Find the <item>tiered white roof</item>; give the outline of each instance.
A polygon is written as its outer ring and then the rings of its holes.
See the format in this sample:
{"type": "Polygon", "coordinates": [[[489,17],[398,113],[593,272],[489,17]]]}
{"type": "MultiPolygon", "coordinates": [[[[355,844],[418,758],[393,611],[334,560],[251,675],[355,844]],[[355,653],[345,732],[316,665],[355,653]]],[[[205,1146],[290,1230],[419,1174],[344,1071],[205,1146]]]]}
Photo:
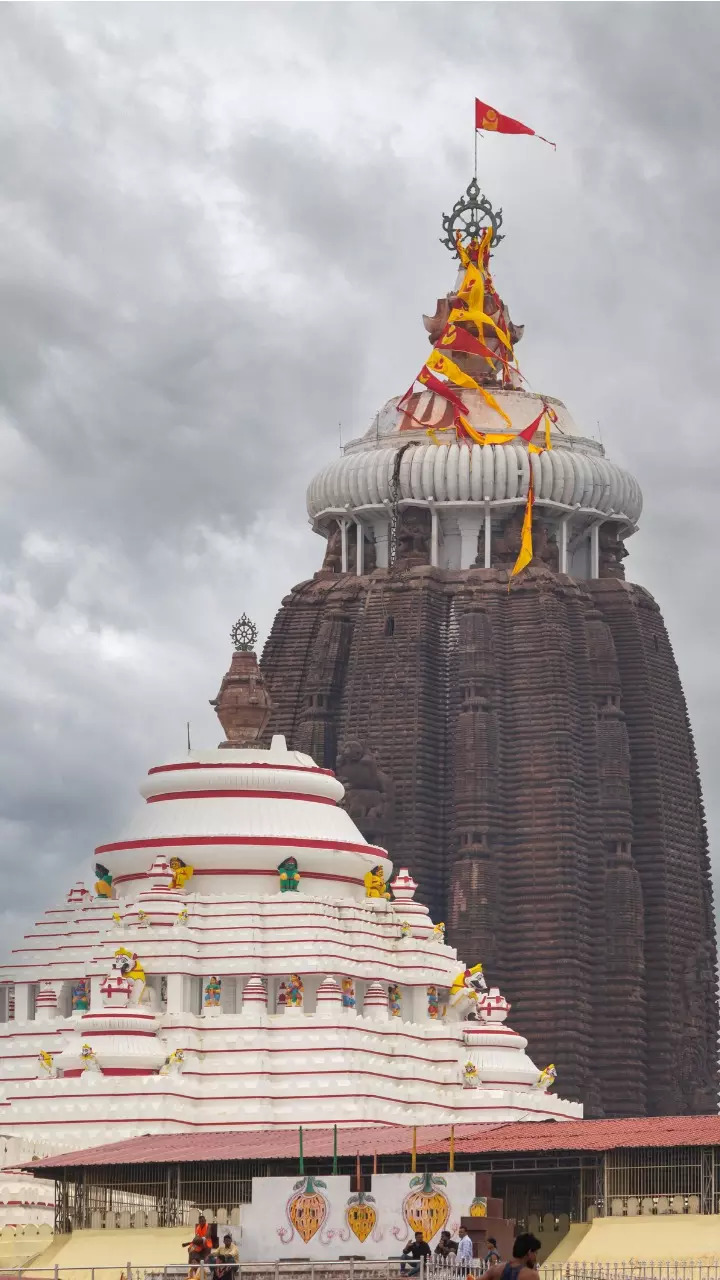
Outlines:
{"type": "Polygon", "coordinates": [[[96,858],[111,874],[113,898],[94,896],[81,885],[72,889],[64,906],[48,911],[2,971],[5,994],[0,1060],[4,1097],[0,1109],[2,1132],[23,1137],[39,1152],[71,1149],[144,1133],[302,1125],[457,1122],[575,1117],[582,1108],[538,1087],[539,1070],[526,1054],[526,1041],[504,1024],[508,1006],[498,992],[475,1002],[466,991],[450,998],[450,988],[464,968],[414,896],[416,885],[404,870],[395,878],[396,900],[366,896],[365,874],[379,866],[388,882],[393,869],[385,851],[367,843],[339,803],[344,789],[334,776],[275,737],[270,748],[197,753],[151,770],[141,790],[146,802],[119,840],[98,847],[96,858]],[[113,969],[119,947],[136,957],[145,975],[145,987],[113,969]],[[298,860],[298,890],[281,892],[278,866],[287,856],[298,860]],[[172,856],[194,869],[185,886],[170,888],[172,856]],[[89,1009],[72,1007],[82,979],[88,983],[89,1009]],[[302,1005],[291,1005],[296,975],[302,981],[302,1005]],[[40,1049],[53,1055],[51,1075],[39,1060],[40,1049]],[[462,1020],[478,1009],[477,1021],[462,1020]]]}

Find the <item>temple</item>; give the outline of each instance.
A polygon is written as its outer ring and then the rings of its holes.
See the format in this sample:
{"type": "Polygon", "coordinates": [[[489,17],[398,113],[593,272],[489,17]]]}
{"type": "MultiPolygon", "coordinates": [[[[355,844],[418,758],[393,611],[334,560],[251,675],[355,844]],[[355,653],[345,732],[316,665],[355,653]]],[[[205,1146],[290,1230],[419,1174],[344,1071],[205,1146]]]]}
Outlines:
{"type": "Polygon", "coordinates": [[[144,803],[122,836],[95,849],[93,881],[70,888],[66,901],[45,914],[2,970],[2,1130],[25,1156],[72,1150],[140,1134],[344,1125],[566,1119],[582,1115],[582,1107],[557,1095],[554,1064],[536,1065],[526,1051],[528,1041],[509,1026],[510,1004],[495,984],[487,984],[478,955],[467,968],[416,895],[417,883],[403,867],[395,871],[385,849],[360,834],[341,780],[275,735],[267,748],[258,745],[272,709],[253,649],[255,630],[245,617],[232,631],[237,649],[214,704],[226,738],[219,747],[152,767],[142,788],[144,803]]]}
{"type": "Polygon", "coordinates": [[[625,580],[626,543],[636,532],[643,502],[638,482],[577,425],[561,401],[526,388],[514,351],[524,331],[512,321],[490,274],[490,250],[499,244],[501,219],[474,181],[443,222],[446,246],[461,259],[458,282],[423,321],[432,352],[409,391],[388,401],[367,430],[309,482],[307,512],[325,547],[321,568],[284,598],[261,659],[273,702],[270,730],[326,768],[336,769],[345,787],[345,808],[368,840],[379,842],[420,883],[418,894],[461,954],[481,956],[488,979],[512,1000],[514,1026],[558,1066],[564,1090],[595,1117],[712,1112],[717,1106],[717,968],[706,830],[693,739],[672,647],[658,605],[646,590],[625,580]]]}

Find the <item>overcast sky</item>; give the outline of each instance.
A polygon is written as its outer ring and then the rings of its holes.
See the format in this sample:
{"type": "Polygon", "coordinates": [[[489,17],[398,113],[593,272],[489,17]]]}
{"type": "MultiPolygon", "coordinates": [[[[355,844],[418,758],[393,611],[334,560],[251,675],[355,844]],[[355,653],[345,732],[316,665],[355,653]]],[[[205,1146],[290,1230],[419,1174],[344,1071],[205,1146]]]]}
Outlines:
{"type": "Polygon", "coordinates": [[[263,639],[284,593],[319,567],[324,546],[306,525],[306,482],[338,449],[339,421],[346,440],[364,430],[383,401],[405,389],[427,349],[420,317],[455,280],[449,253],[438,244],[440,221],[471,177],[475,94],[557,141],[557,153],[532,138],[492,136],[479,142],[481,184],[504,213],[506,238],[494,258],[496,282],[525,334],[519,355],[532,385],[565,401],[581,427],[638,477],[646,499],[640,532],[631,540],[627,576],[649,587],[661,604],[676,651],[694,723],[714,847],[720,848],[720,665],[717,660],[719,455],[717,439],[718,244],[720,101],[716,88],[720,9],[714,4],[93,4],[3,4],[0,8],[0,556],[1,842],[4,918],[12,930],[63,897],[98,843],[113,840],[138,801],[136,788],[148,767],[184,751],[187,719],[195,747],[215,746],[221,734],[208,705],[229,662],[229,627],[243,609],[256,619],[263,639]]]}

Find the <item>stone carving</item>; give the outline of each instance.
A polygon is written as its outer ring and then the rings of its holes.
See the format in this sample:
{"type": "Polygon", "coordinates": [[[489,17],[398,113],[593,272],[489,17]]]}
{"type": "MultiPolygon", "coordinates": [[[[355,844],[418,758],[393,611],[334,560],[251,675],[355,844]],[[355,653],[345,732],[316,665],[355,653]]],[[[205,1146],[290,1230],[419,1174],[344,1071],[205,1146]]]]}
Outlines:
{"type": "Polygon", "coordinates": [[[137,1005],[148,996],[145,971],[137,955],[123,946],[115,950],[110,977],[118,975],[126,980],[130,985],[127,1002],[131,1005],[137,1005]]]}
{"type": "Polygon", "coordinates": [[[400,509],[398,520],[396,567],[408,567],[430,564],[431,518],[428,510],[411,506],[400,509]]]}
{"type": "Polygon", "coordinates": [[[332,525],[327,539],[327,543],[325,553],[322,564],[322,570],[333,573],[339,574],[342,569],[342,538],[340,526],[336,520],[332,525]]]}
{"type": "Polygon", "coordinates": [[[619,536],[617,525],[607,523],[600,526],[598,535],[599,551],[599,574],[601,578],[609,577],[624,580],[625,572],[622,561],[627,557],[628,553],[622,540],[619,536]]]}
{"type": "MultiPolygon", "coordinates": [[[[492,568],[512,569],[519,553],[524,515],[524,507],[514,512],[500,529],[494,528],[492,536],[491,549],[492,568]]],[[[533,558],[530,564],[536,567],[542,563],[556,571],[558,567],[558,548],[553,538],[549,536],[546,526],[534,510],[533,517],[533,558]]],[[[474,563],[476,567],[483,567],[485,562],[485,540],[484,527],[481,526],[478,539],[478,554],[474,563]]]]}
{"type": "Polygon", "coordinates": [[[394,788],[389,776],[379,768],[374,753],[365,747],[359,740],[354,739],[347,742],[341,750],[337,760],[336,773],[345,788],[345,794],[342,805],[369,841],[378,842],[387,832],[392,822],[394,798],[394,788]]]}

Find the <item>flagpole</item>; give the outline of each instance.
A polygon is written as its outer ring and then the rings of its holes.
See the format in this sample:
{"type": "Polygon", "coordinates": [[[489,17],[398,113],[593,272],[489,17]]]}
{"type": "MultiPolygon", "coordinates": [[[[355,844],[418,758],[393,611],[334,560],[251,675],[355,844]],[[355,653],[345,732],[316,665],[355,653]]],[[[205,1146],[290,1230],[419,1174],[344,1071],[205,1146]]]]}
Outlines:
{"type": "Polygon", "coordinates": [[[333,1160],[332,1171],[333,1175],[337,1175],[338,1169],[338,1157],[337,1134],[337,1124],[335,1124],[333,1130],[333,1160]]]}
{"type": "Polygon", "coordinates": [[[477,149],[478,131],[476,127],[474,130],[474,177],[477,182],[477,171],[478,167],[477,154],[477,149]]]}
{"type": "Polygon", "coordinates": [[[299,1126],[299,1148],[298,1171],[299,1175],[304,1175],[304,1163],[303,1140],[303,1130],[302,1126],[299,1126]]]}

